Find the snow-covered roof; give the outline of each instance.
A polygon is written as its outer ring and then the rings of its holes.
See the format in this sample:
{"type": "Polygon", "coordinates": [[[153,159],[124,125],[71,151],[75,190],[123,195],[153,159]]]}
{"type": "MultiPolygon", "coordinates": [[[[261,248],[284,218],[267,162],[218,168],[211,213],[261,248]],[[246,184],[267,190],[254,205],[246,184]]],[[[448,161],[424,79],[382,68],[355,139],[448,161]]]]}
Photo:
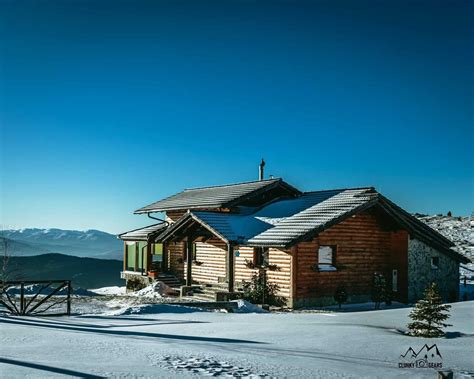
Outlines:
{"type": "Polygon", "coordinates": [[[260,208],[243,208],[240,213],[217,212],[207,211],[190,211],[165,231],[157,236],[157,240],[165,241],[179,235],[181,229],[187,228],[191,222],[197,222],[222,239],[227,242],[250,246],[282,247],[287,248],[301,241],[309,240],[317,234],[352,215],[376,205],[402,227],[415,237],[466,264],[469,260],[451,249],[454,243],[426,225],[370,187],[322,191],[304,193],[295,198],[278,200],[260,208]]]}
{"type": "MultiPolygon", "coordinates": [[[[204,211],[192,211],[183,217],[182,222],[184,223],[186,218],[192,218],[214,231],[225,240],[244,244],[259,246],[287,246],[295,239],[350,212],[355,210],[364,205],[376,195],[372,187],[355,189],[333,190],[303,193],[301,197],[276,201],[249,214],[240,214],[204,211]]],[[[175,230],[179,227],[180,221],[171,228],[175,230]]],[[[165,237],[166,232],[158,237],[165,237]]]]}

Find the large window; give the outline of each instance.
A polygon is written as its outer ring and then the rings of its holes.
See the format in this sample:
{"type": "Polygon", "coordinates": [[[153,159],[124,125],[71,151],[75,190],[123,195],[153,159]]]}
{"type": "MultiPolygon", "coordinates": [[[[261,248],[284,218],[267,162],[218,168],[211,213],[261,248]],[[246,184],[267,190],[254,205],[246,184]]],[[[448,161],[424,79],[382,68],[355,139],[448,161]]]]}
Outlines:
{"type": "Polygon", "coordinates": [[[255,267],[257,267],[268,266],[269,262],[269,248],[255,247],[254,250],[253,262],[255,267]]]}
{"type": "Polygon", "coordinates": [[[146,270],[147,266],[147,243],[145,242],[138,242],[138,266],[137,271],[139,271],[146,270]]]}
{"type": "Polygon", "coordinates": [[[318,267],[320,271],[333,271],[337,269],[334,267],[335,261],[336,250],[336,246],[328,245],[320,245],[318,251],[318,267]]]}
{"type": "Polygon", "coordinates": [[[126,269],[129,271],[134,271],[135,269],[136,248],[136,246],[135,242],[126,242],[126,253],[127,251],[126,257],[127,255],[126,269]]]}

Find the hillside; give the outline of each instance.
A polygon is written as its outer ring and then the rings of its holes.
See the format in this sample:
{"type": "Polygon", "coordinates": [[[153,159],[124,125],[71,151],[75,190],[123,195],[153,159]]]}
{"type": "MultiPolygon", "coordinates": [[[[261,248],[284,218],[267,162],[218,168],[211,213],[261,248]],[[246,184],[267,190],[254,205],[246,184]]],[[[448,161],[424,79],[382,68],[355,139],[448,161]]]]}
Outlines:
{"type": "MultiPolygon", "coordinates": [[[[6,241],[10,255],[15,256],[27,256],[38,255],[48,253],[57,253],[82,257],[98,258],[105,259],[122,259],[122,243],[115,235],[97,230],[78,231],[72,230],[27,228],[29,229],[17,229],[3,230],[0,235],[1,242],[5,242],[6,241]]],[[[0,243],[0,253],[3,249],[5,244],[0,243]]]]}
{"type": "Polygon", "coordinates": [[[74,288],[95,288],[118,285],[124,285],[124,281],[120,279],[120,272],[122,269],[122,262],[118,260],[111,260],[88,258],[83,258],[59,254],[45,254],[41,255],[28,257],[11,257],[8,268],[10,275],[10,280],[26,280],[71,279],[74,288]]]}
{"type": "MultiPolygon", "coordinates": [[[[436,230],[456,244],[455,250],[469,258],[474,262],[474,233],[472,232],[474,224],[474,217],[455,217],[440,215],[429,216],[431,215],[414,214],[417,218],[436,230]]],[[[472,263],[468,266],[473,267],[472,263]]]]}

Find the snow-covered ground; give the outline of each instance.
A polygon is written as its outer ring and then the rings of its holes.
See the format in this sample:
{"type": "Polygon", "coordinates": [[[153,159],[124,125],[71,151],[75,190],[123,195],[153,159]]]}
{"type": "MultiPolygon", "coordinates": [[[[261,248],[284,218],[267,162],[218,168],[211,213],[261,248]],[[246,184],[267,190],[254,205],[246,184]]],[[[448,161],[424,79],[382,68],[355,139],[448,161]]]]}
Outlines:
{"type": "Polygon", "coordinates": [[[429,339],[409,337],[403,334],[410,308],[376,311],[310,313],[306,312],[233,314],[205,311],[173,305],[138,305],[135,310],[112,316],[105,313],[52,318],[0,316],[0,377],[5,378],[38,378],[63,376],[141,378],[170,378],[203,376],[321,378],[364,377],[435,377],[434,369],[398,368],[400,357],[411,347],[418,352],[426,342],[430,347],[435,342],[442,357],[443,368],[453,369],[458,378],[474,376],[474,324],[472,320],[474,312],[474,301],[453,304],[447,338],[429,339]]]}

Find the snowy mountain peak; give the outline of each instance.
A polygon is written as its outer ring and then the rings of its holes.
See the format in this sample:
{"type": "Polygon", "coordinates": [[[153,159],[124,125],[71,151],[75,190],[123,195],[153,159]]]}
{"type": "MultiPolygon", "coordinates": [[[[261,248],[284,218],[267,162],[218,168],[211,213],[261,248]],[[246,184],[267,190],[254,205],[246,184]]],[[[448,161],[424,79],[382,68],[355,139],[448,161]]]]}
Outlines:
{"type": "Polygon", "coordinates": [[[20,229],[10,229],[0,231],[0,237],[8,241],[10,253],[17,256],[28,256],[49,253],[59,253],[84,257],[121,259],[121,241],[114,235],[99,230],[91,229],[85,231],[71,230],[65,230],[57,228],[24,228],[20,229]]]}

